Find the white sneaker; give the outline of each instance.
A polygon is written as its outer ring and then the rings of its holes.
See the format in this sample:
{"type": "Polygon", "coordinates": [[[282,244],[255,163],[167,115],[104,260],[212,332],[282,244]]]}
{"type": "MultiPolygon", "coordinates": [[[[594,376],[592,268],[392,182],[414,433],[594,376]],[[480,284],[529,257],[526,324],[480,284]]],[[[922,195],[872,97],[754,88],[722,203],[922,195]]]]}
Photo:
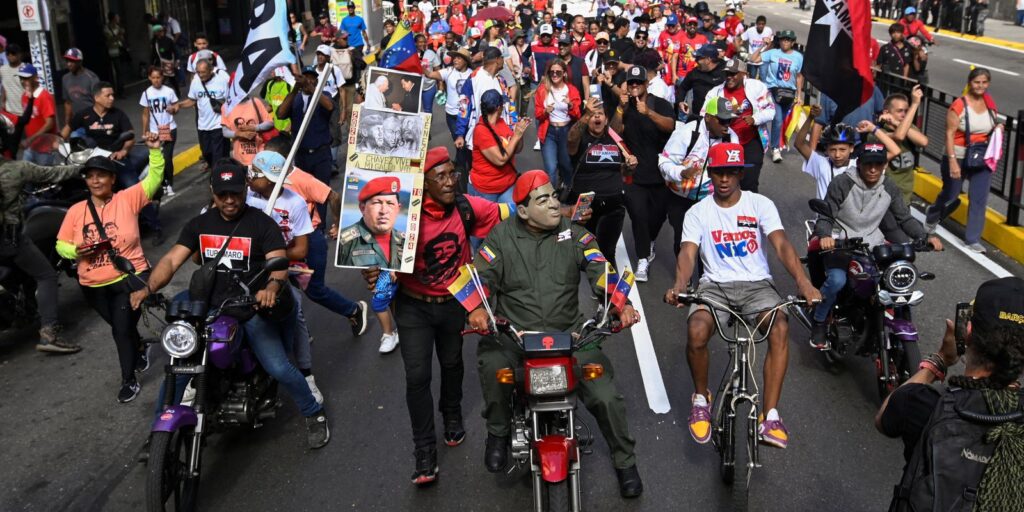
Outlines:
{"type": "Polygon", "coordinates": [[[191,381],[189,381],[183,393],[182,399],[180,403],[182,405],[191,407],[195,399],[196,391],[191,381]]]}
{"type": "Polygon", "coordinates": [[[781,163],[783,160],[781,153],[781,150],[778,148],[776,148],[772,150],[772,161],[775,163],[781,163]]]}
{"type": "Polygon", "coordinates": [[[980,243],[975,243],[967,245],[968,249],[975,253],[982,254],[988,253],[986,247],[980,243]]]}
{"type": "Polygon", "coordinates": [[[399,336],[397,331],[389,334],[387,333],[383,334],[381,338],[381,342],[379,350],[380,353],[383,354],[389,353],[395,350],[399,343],[399,336]]]}
{"type": "Polygon", "coordinates": [[[635,282],[648,282],[649,259],[639,259],[635,273],[635,282]]]}
{"type": "Polygon", "coordinates": [[[313,375],[309,375],[305,377],[305,381],[306,381],[311,393],[318,404],[323,404],[323,396],[317,386],[313,375]]]}
{"type": "Polygon", "coordinates": [[[655,258],[655,248],[656,244],[653,240],[650,244],[650,249],[649,253],[650,253],[647,259],[648,263],[652,262],[655,258]]]}
{"type": "Polygon", "coordinates": [[[541,143],[538,139],[533,148],[534,151],[540,151],[541,149],[541,143]]]}
{"type": "Polygon", "coordinates": [[[172,197],[176,194],[175,193],[171,185],[165,185],[163,188],[163,193],[164,197],[172,197]]]}

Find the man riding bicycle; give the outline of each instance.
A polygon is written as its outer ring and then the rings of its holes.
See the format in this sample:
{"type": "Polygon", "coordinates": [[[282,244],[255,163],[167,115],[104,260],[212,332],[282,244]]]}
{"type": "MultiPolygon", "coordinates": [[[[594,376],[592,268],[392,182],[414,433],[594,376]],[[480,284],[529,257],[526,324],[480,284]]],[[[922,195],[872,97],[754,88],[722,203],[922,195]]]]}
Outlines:
{"type": "MultiPolygon", "coordinates": [[[[776,207],[772,201],[757,193],[739,190],[745,168],[743,146],[736,143],[719,143],[710,148],[707,167],[715,192],[693,206],[685,220],[674,288],[667,291],[665,301],[680,308],[678,294],[686,292],[699,252],[705,270],[696,293],[727,304],[744,315],[774,307],[782,301],[774,285],[763,246],[765,237],[771,243],[786,269],[795,280],[800,294],[813,303],[821,297],[805,274],[795,250],[787,239],[776,207]]],[[[708,341],[715,328],[714,319],[705,305],[692,305],[689,312],[687,358],[695,388],[688,428],[695,442],[706,444],[711,438],[711,397],[708,390],[708,341]]],[[[760,424],[758,433],[764,443],[781,448],[788,445],[788,432],[776,409],[788,363],[788,325],[784,316],[779,316],[768,337],[769,348],[764,366],[764,403],[767,414],[760,424]]]]}

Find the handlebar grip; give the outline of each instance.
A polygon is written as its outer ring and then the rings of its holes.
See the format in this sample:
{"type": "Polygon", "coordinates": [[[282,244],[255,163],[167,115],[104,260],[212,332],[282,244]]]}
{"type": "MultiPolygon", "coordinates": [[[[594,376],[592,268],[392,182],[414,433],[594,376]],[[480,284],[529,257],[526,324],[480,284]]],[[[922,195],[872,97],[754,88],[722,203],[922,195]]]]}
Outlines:
{"type": "Polygon", "coordinates": [[[477,334],[483,336],[489,336],[494,334],[493,330],[477,329],[468,329],[460,331],[460,336],[465,336],[471,334],[477,334]]]}

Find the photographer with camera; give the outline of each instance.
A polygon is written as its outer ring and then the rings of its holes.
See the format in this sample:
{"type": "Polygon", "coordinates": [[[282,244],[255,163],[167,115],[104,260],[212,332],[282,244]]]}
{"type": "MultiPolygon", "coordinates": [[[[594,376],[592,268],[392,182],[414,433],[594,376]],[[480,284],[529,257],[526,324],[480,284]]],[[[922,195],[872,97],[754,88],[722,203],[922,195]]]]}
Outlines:
{"type": "Polygon", "coordinates": [[[1023,398],[1018,380],[1024,370],[1024,280],[1016,276],[986,281],[979,288],[973,302],[958,304],[956,323],[947,319],[945,332],[939,352],[925,357],[914,375],[885,400],[875,418],[876,428],[886,436],[903,438],[907,463],[901,482],[896,488],[890,511],[917,510],[952,510],[952,504],[963,505],[965,500],[974,502],[973,510],[1018,511],[1024,503],[1024,449],[1023,398]],[[958,362],[962,356],[965,364],[964,375],[952,376],[941,391],[931,385],[944,381],[950,367],[958,362]]]}

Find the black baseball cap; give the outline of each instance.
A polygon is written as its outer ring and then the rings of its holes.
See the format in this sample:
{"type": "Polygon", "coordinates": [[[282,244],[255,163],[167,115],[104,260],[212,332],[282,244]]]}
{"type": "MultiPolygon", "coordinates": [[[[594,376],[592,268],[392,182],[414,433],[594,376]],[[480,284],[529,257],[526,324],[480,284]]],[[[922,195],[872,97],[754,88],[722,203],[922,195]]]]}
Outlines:
{"type": "Polygon", "coordinates": [[[863,150],[858,158],[858,164],[876,164],[888,162],[887,152],[883,144],[876,143],[864,144],[863,150]]]}
{"type": "Polygon", "coordinates": [[[210,181],[214,194],[231,193],[241,194],[245,193],[247,188],[246,179],[247,172],[244,166],[236,162],[227,160],[216,163],[213,170],[210,175],[210,181]]]}
{"type": "Polygon", "coordinates": [[[115,175],[117,174],[117,165],[110,158],[102,156],[93,156],[87,160],[85,164],[82,168],[82,173],[83,175],[92,169],[95,169],[105,171],[115,175]]]}
{"type": "Polygon", "coordinates": [[[973,314],[971,320],[973,327],[989,330],[1002,326],[1016,324],[1024,327],[1024,279],[1017,277],[1005,277],[987,281],[978,288],[973,304],[973,314]]]}
{"type": "Polygon", "coordinates": [[[631,82],[638,82],[647,83],[648,79],[646,69],[642,66],[638,65],[634,65],[627,70],[626,81],[627,84],[631,82]]]}

